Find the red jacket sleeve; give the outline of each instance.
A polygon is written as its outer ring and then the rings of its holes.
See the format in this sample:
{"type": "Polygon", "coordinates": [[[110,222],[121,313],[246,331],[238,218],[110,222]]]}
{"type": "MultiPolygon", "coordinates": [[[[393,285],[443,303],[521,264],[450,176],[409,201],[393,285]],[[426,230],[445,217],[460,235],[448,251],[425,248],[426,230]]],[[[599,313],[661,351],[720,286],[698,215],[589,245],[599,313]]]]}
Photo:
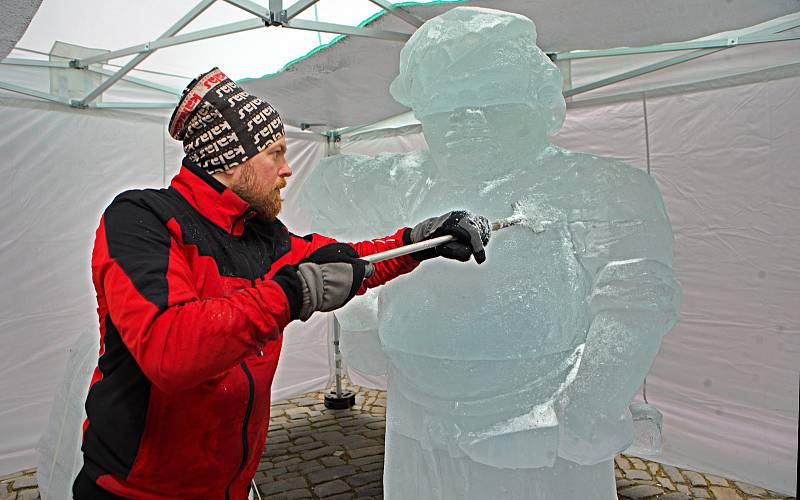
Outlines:
{"type": "Polygon", "coordinates": [[[195,288],[195,278],[179,245],[155,214],[131,201],[116,201],[107,209],[98,228],[92,260],[92,275],[97,294],[99,315],[108,314],[114,327],[148,379],[165,392],[175,392],[194,386],[230,368],[256,352],[268,341],[277,338],[290,319],[289,297],[275,280],[266,280],[253,287],[247,287],[224,298],[200,298],[195,288]]]}
{"type": "MultiPolygon", "coordinates": [[[[374,264],[375,272],[373,276],[364,282],[358,292],[359,296],[369,289],[382,285],[401,275],[409,273],[420,264],[413,257],[406,255],[374,264]]],[[[385,237],[358,242],[347,243],[355,249],[358,255],[362,257],[404,246],[404,235],[409,228],[402,228],[393,234],[385,237]]],[[[311,237],[311,243],[306,253],[306,257],[315,250],[327,244],[333,243],[337,240],[314,233],[311,237]]]]}

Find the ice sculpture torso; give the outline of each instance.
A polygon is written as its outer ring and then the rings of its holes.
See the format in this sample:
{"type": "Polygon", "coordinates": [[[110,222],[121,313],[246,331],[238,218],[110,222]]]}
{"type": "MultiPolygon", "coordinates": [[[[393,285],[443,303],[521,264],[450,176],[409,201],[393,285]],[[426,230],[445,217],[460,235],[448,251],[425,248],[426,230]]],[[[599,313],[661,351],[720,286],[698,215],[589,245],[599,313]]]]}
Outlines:
{"type": "MultiPolygon", "coordinates": [[[[611,262],[648,258],[669,264],[671,253],[671,230],[653,180],[639,169],[598,157],[549,147],[525,165],[496,174],[484,165],[477,165],[467,183],[434,176],[424,199],[407,219],[417,220],[464,205],[469,200],[470,209],[499,218],[511,214],[511,202],[522,201],[542,228],[514,227],[495,233],[490,244],[489,260],[481,266],[442,261],[427,262],[420,271],[381,292],[380,339],[394,367],[395,385],[408,401],[424,409],[428,423],[411,418],[394,418],[397,429],[410,437],[430,442],[443,439],[458,444],[459,452],[476,455],[476,437],[492,431],[498,422],[510,425],[538,405],[550,406],[553,418],[548,425],[533,424],[522,431],[555,425],[559,397],[574,379],[593,318],[592,299],[597,274],[611,262]],[[447,426],[451,435],[436,437],[447,426]]],[[[557,453],[557,440],[551,431],[535,442],[537,451],[511,459],[515,465],[541,466],[552,463],[557,453]]],[[[621,435],[618,442],[623,447],[629,436],[621,435]]],[[[597,398],[605,398],[607,391],[597,391],[597,398]]]]}

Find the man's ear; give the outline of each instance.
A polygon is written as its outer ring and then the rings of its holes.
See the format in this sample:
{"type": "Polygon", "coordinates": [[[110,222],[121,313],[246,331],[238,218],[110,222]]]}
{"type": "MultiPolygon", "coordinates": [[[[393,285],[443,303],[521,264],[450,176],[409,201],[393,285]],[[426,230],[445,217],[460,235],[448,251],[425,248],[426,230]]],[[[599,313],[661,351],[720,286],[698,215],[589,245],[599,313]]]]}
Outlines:
{"type": "Polygon", "coordinates": [[[215,173],[213,175],[214,178],[223,184],[227,187],[234,183],[238,175],[241,165],[236,166],[224,171],[215,173]]]}

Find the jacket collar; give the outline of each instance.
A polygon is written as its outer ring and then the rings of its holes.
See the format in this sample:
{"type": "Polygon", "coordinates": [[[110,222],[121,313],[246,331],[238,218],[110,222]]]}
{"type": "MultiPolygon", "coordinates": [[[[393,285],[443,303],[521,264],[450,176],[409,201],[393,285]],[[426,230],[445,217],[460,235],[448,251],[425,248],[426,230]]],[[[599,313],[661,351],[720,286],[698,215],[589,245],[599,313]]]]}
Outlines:
{"type": "Polygon", "coordinates": [[[187,158],[184,158],[180,171],[172,180],[170,185],[182,195],[198,212],[217,226],[234,236],[241,236],[244,230],[245,221],[255,215],[255,210],[246,202],[224,185],[187,158]]]}

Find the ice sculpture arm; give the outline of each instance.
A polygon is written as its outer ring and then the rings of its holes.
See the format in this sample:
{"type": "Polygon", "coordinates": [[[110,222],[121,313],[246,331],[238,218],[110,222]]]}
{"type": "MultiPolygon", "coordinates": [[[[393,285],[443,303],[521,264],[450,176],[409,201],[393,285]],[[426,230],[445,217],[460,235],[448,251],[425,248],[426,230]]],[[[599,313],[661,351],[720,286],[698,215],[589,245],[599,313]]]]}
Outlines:
{"type": "Polygon", "coordinates": [[[583,464],[591,464],[606,460],[629,445],[633,435],[628,405],[654,360],[662,338],[676,322],[680,300],[680,288],[669,265],[671,261],[672,231],[655,182],[639,173],[632,173],[631,183],[623,188],[625,195],[619,199],[621,206],[609,209],[609,222],[601,228],[606,238],[586,238],[592,231],[585,228],[578,251],[578,258],[593,278],[590,306],[592,318],[577,376],[561,396],[559,456],[583,464]],[[622,214],[629,214],[632,204],[640,218],[634,220],[622,214]]]}
{"type": "MultiPolygon", "coordinates": [[[[409,215],[429,188],[426,163],[429,159],[425,151],[403,154],[380,154],[376,156],[350,155],[338,155],[321,160],[304,182],[300,195],[302,208],[311,218],[315,228],[342,241],[359,241],[382,232],[386,234],[411,221],[409,215]]],[[[366,373],[378,375],[385,372],[385,358],[378,340],[377,291],[357,297],[337,313],[342,332],[342,348],[347,362],[366,373]]],[[[389,276],[402,274],[397,270],[392,271],[391,266],[406,263],[406,272],[417,266],[410,256],[403,259],[394,259],[385,263],[386,272],[379,268],[375,276],[366,282],[367,287],[373,287],[385,282],[389,276]]],[[[360,256],[376,252],[379,248],[368,248],[372,244],[365,242],[357,245],[360,256]]]]}
{"type": "Polygon", "coordinates": [[[359,155],[338,155],[321,160],[304,182],[300,194],[302,209],[313,219],[313,227],[342,241],[355,241],[372,237],[376,234],[385,234],[411,222],[408,216],[426,190],[428,179],[424,166],[427,156],[422,152],[403,154],[382,154],[374,157],[359,155]]]}

